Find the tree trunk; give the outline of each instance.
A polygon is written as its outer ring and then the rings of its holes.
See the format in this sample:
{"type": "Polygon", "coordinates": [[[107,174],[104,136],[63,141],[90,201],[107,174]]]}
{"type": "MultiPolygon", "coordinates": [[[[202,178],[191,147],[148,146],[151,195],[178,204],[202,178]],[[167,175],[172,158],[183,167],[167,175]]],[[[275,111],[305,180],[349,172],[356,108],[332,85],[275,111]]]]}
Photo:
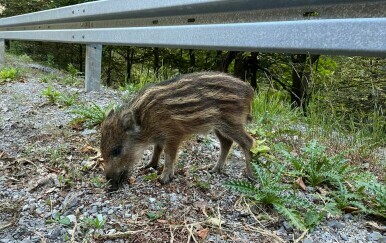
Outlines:
{"type": "Polygon", "coordinates": [[[195,51],[191,49],[189,49],[190,64],[189,71],[193,72],[195,69],[196,64],[196,60],[195,51]]]}
{"type": "Polygon", "coordinates": [[[258,53],[256,52],[252,52],[250,57],[249,59],[249,63],[251,75],[251,79],[250,83],[254,90],[255,89],[257,92],[257,79],[258,61],[258,53]]]}
{"type": "Polygon", "coordinates": [[[126,80],[127,82],[131,82],[131,72],[133,63],[134,55],[135,50],[133,48],[127,47],[126,50],[126,58],[125,56],[126,62],[126,80]]]}
{"type": "Polygon", "coordinates": [[[158,78],[160,66],[159,61],[159,48],[155,48],[153,49],[154,59],[153,70],[156,78],[158,78]]]}
{"type": "Polygon", "coordinates": [[[292,72],[292,84],[291,101],[293,107],[301,107],[305,116],[307,115],[307,106],[309,101],[309,97],[308,90],[310,82],[312,65],[319,59],[319,55],[312,55],[308,58],[308,54],[295,54],[291,55],[292,65],[293,65],[292,72]]]}

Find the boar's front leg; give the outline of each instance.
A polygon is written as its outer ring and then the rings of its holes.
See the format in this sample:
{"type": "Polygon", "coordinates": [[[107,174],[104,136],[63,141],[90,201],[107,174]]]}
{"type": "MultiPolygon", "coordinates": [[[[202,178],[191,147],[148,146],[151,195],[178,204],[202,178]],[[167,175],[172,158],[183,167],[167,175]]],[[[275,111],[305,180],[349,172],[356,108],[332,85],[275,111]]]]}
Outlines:
{"type": "Polygon", "coordinates": [[[177,158],[178,149],[180,144],[180,141],[174,140],[166,143],[165,148],[165,162],[162,174],[160,175],[159,180],[161,184],[165,184],[171,181],[174,177],[174,169],[177,158]]]}
{"type": "Polygon", "coordinates": [[[218,130],[215,130],[215,133],[218,138],[219,139],[221,148],[220,149],[220,155],[216,165],[211,171],[212,172],[217,173],[221,173],[223,169],[225,162],[229,153],[229,151],[233,143],[233,142],[231,139],[227,138],[221,134],[218,130]]]}
{"type": "Polygon", "coordinates": [[[157,169],[160,157],[161,154],[164,148],[164,145],[162,144],[155,144],[154,147],[154,149],[151,161],[150,162],[150,163],[145,166],[145,169],[154,168],[152,169],[157,169]]]}

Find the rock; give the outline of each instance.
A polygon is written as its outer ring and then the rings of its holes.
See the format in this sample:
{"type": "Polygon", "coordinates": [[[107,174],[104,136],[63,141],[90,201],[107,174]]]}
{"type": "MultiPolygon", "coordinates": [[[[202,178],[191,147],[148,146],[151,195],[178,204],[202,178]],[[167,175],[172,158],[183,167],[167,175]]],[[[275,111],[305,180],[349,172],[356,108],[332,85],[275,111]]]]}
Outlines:
{"type": "Polygon", "coordinates": [[[150,203],[152,203],[156,202],[156,198],[149,198],[150,203]]]}
{"type": "Polygon", "coordinates": [[[23,206],[22,210],[25,211],[28,209],[29,209],[29,205],[27,204],[23,206]]]}
{"type": "Polygon", "coordinates": [[[289,222],[285,221],[284,220],[283,225],[286,231],[292,231],[293,229],[293,228],[290,224],[289,222]]]}
{"type": "Polygon", "coordinates": [[[81,194],[82,193],[69,192],[63,201],[62,206],[62,211],[65,211],[74,207],[79,203],[79,199],[78,199],[81,194]]]}
{"type": "Polygon", "coordinates": [[[69,222],[74,223],[78,220],[77,219],[75,215],[68,215],[66,217],[71,221],[69,222]]]}
{"type": "Polygon", "coordinates": [[[60,228],[56,228],[52,230],[47,236],[47,238],[51,239],[55,239],[59,238],[62,234],[62,229],[60,228]]]}
{"type": "Polygon", "coordinates": [[[348,236],[346,234],[342,233],[340,233],[340,236],[342,240],[347,241],[348,241],[348,236]]]}
{"type": "Polygon", "coordinates": [[[373,231],[375,232],[371,233],[368,237],[368,240],[373,241],[378,241],[382,238],[383,238],[382,234],[381,234],[378,232],[373,231]]]}
{"type": "Polygon", "coordinates": [[[117,232],[116,231],[115,229],[111,229],[107,231],[107,235],[113,234],[117,232]]]}
{"type": "Polygon", "coordinates": [[[97,131],[93,129],[88,129],[84,130],[81,134],[81,135],[86,136],[94,134],[98,133],[97,132],[97,131]]]}
{"type": "Polygon", "coordinates": [[[278,230],[276,231],[276,235],[281,236],[286,236],[287,234],[287,233],[284,227],[283,226],[278,230]]]}
{"type": "Polygon", "coordinates": [[[178,199],[177,195],[174,193],[173,192],[170,196],[170,201],[172,202],[176,202],[178,199]]]}
{"type": "Polygon", "coordinates": [[[341,229],[345,227],[345,224],[336,220],[331,220],[333,221],[329,221],[327,224],[330,228],[337,229],[341,229]]]}
{"type": "Polygon", "coordinates": [[[108,210],[107,214],[108,213],[110,215],[114,213],[114,211],[115,210],[112,209],[108,210]]]}

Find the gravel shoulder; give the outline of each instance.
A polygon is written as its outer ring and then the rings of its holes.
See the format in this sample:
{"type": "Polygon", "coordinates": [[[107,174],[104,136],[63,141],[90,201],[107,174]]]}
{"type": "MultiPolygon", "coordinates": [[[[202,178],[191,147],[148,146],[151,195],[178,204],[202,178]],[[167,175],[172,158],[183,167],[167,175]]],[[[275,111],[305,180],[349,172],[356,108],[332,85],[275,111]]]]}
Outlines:
{"type": "MultiPolygon", "coordinates": [[[[161,185],[155,180],[156,171],[136,171],[127,186],[115,193],[109,194],[105,192],[102,167],[98,152],[100,135],[98,129],[75,130],[68,124],[75,116],[69,112],[71,108],[50,104],[41,92],[50,85],[62,93],[78,94],[77,103],[89,104],[93,102],[104,107],[120,101],[121,97],[128,94],[105,88],[100,92],[85,93],[81,87],[67,86],[56,83],[49,84],[41,82],[40,77],[46,72],[58,72],[57,76],[66,75],[52,69],[44,70],[15,62],[30,71],[24,81],[8,82],[0,86],[0,242],[168,242],[326,242],[386,242],[385,227],[360,216],[347,214],[340,218],[332,218],[310,232],[298,232],[274,213],[250,204],[243,198],[224,187],[224,181],[244,178],[244,166],[243,155],[236,145],[229,157],[225,175],[209,174],[208,169],[217,159],[219,152],[219,143],[212,134],[205,136],[195,136],[184,144],[180,151],[177,178],[169,185],[161,185]],[[374,224],[381,228],[377,230],[374,224]]],[[[145,153],[137,168],[144,166],[151,156],[151,147],[145,153]]]]}

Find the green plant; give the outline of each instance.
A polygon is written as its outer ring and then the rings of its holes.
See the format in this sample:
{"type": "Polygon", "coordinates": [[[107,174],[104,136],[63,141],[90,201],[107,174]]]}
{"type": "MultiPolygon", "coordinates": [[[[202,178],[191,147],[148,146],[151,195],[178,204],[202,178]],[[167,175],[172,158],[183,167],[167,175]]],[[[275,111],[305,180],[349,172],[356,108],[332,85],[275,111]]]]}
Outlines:
{"type": "Polygon", "coordinates": [[[68,85],[74,85],[78,83],[77,77],[80,72],[71,64],[71,63],[67,65],[67,71],[69,74],[69,76],[63,79],[63,82],[68,85]]]}
{"type": "Polygon", "coordinates": [[[82,222],[86,227],[90,227],[96,229],[102,229],[104,226],[107,220],[108,219],[101,214],[99,214],[95,216],[97,217],[88,217],[83,219],[82,222]]]}
{"type": "Polygon", "coordinates": [[[49,101],[50,103],[54,104],[58,103],[58,102],[62,96],[62,94],[58,91],[54,89],[50,86],[49,85],[46,89],[42,90],[42,95],[46,97],[49,101]]]}
{"type": "Polygon", "coordinates": [[[46,83],[51,83],[53,81],[58,80],[58,76],[56,74],[52,73],[48,74],[47,74],[41,77],[40,80],[41,82],[46,83]]]}
{"type": "Polygon", "coordinates": [[[144,180],[147,181],[153,181],[157,180],[157,172],[153,172],[153,173],[148,174],[144,176],[144,180]]]}
{"type": "Polygon", "coordinates": [[[71,225],[71,222],[69,218],[65,216],[60,215],[60,213],[56,212],[58,213],[54,213],[51,217],[51,218],[46,220],[46,223],[49,224],[56,222],[57,222],[65,226],[67,226],[71,225]]]}
{"type": "Polygon", "coordinates": [[[74,94],[70,95],[61,95],[59,99],[60,102],[65,106],[70,106],[74,105],[76,100],[78,96],[77,94],[74,94]]]}
{"type": "Polygon", "coordinates": [[[386,187],[385,185],[375,181],[368,182],[360,181],[356,184],[361,188],[360,192],[361,192],[363,196],[365,201],[369,204],[369,208],[365,211],[368,213],[379,216],[380,217],[386,218],[386,187]]]}
{"type": "Polygon", "coordinates": [[[92,178],[91,181],[92,185],[97,188],[105,188],[108,184],[108,182],[107,181],[103,181],[99,176],[96,176],[92,178]]]}
{"type": "Polygon", "coordinates": [[[5,68],[0,71],[0,82],[11,81],[12,81],[20,77],[20,73],[19,69],[15,68],[5,68]]]}
{"type": "Polygon", "coordinates": [[[165,211],[164,210],[160,210],[156,212],[147,212],[146,214],[147,218],[151,221],[154,221],[161,218],[165,213],[165,211]]]}
{"type": "Polygon", "coordinates": [[[106,116],[106,112],[111,109],[111,106],[107,107],[108,108],[103,108],[94,103],[91,103],[91,105],[85,106],[78,106],[74,108],[71,112],[73,114],[77,116],[70,122],[74,124],[82,124],[87,127],[92,127],[101,124],[104,120],[106,116]]]}
{"type": "Polygon", "coordinates": [[[350,166],[346,159],[340,154],[332,156],[328,156],[325,146],[318,145],[316,139],[302,148],[302,152],[299,156],[289,153],[284,150],[281,152],[285,159],[287,159],[296,170],[291,173],[296,177],[304,177],[308,183],[312,186],[317,186],[323,184],[338,186],[343,183],[345,179],[349,177],[356,168],[350,166]]]}
{"type": "Polygon", "coordinates": [[[209,191],[210,189],[210,182],[208,181],[204,181],[199,178],[195,178],[194,180],[194,184],[195,186],[203,191],[209,191]]]}

